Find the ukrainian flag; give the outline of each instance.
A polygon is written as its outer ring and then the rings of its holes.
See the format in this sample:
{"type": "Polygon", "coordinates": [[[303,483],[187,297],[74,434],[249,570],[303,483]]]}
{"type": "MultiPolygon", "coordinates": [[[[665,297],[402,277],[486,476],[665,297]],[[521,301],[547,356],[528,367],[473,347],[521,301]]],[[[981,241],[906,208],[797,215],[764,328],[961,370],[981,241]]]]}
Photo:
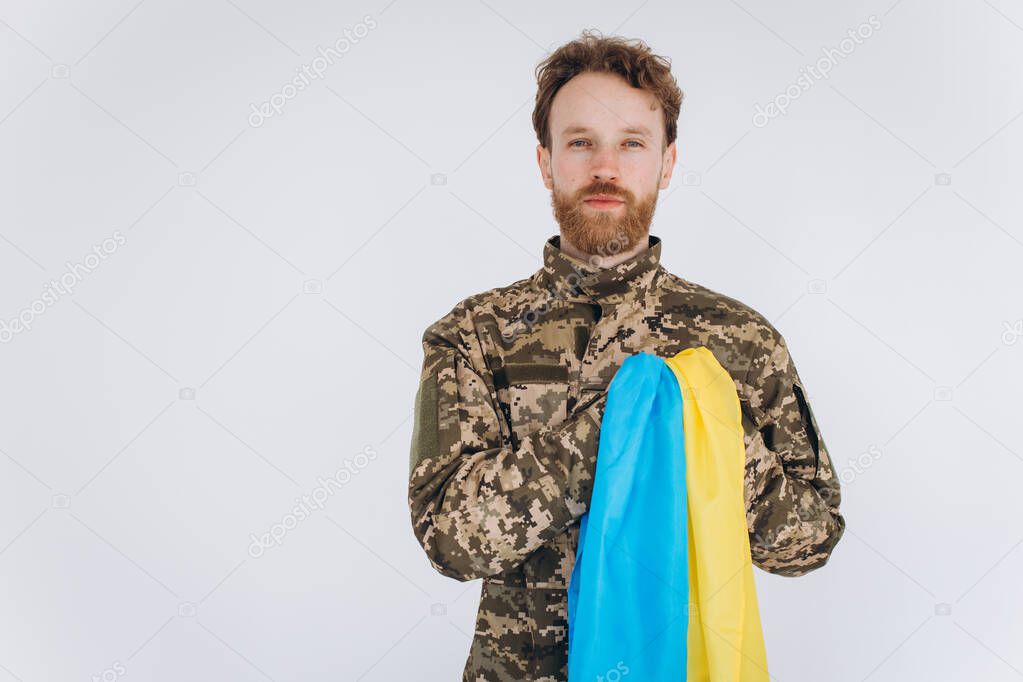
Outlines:
{"type": "Polygon", "coordinates": [[[689,348],[668,359],[642,352],[625,359],[610,385],[602,424],[593,493],[588,512],[582,517],[576,559],[568,590],[569,658],[569,682],[616,682],[625,677],[646,682],[759,682],[769,680],[766,656],[753,576],[744,500],[745,451],[739,403],[733,380],[706,347],[689,348]]]}

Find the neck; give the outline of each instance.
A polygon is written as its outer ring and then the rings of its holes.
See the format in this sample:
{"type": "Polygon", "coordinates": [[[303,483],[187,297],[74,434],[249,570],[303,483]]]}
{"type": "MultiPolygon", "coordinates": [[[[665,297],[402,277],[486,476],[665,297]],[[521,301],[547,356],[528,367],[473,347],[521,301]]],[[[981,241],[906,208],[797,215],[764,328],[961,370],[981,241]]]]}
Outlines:
{"type": "Polygon", "coordinates": [[[562,230],[559,243],[561,250],[568,255],[601,268],[610,268],[623,262],[646,250],[649,245],[649,236],[645,235],[631,250],[607,254],[592,254],[584,252],[569,240],[562,230]]]}

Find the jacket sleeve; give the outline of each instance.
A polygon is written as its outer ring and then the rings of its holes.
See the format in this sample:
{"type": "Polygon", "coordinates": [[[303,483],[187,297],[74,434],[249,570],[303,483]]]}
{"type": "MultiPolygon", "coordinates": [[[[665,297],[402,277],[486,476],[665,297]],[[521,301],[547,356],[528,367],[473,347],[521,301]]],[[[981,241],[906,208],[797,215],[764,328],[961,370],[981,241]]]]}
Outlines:
{"type": "Polygon", "coordinates": [[[501,573],[522,563],[529,554],[563,531],[586,511],[590,499],[606,391],[595,394],[558,425],[542,427],[523,439],[515,450],[505,434],[510,432],[487,381],[453,336],[435,325],[423,334],[424,359],[415,403],[408,494],[413,531],[435,569],[447,576],[463,581],[501,573]]]}
{"type": "Polygon", "coordinates": [[[768,572],[789,577],[800,576],[824,565],[844,532],[845,521],[840,512],[841,491],[829,454],[806,396],[804,387],[782,336],[771,327],[772,336],[762,362],[751,365],[752,382],[750,388],[748,417],[753,427],[746,430],[747,462],[746,476],[747,496],[747,516],[753,564],[768,572]]]}

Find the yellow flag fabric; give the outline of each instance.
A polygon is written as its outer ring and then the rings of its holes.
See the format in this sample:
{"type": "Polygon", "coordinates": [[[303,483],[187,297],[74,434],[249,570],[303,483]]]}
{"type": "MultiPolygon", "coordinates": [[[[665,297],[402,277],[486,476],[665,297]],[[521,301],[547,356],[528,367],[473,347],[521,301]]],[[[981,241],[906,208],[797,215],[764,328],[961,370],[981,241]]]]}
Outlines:
{"type": "Polygon", "coordinates": [[[709,350],[703,346],[687,349],[665,360],[677,379],[682,395],[688,513],[689,611],[687,682],[759,682],[768,680],[767,661],[753,573],[745,511],[744,486],[745,450],[739,401],[734,381],[709,350]]]}

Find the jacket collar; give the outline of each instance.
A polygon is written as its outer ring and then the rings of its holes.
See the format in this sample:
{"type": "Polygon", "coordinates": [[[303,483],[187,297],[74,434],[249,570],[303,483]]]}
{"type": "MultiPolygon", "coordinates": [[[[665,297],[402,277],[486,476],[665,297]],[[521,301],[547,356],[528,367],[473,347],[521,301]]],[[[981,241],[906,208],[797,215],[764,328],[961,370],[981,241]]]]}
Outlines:
{"type": "Polygon", "coordinates": [[[593,263],[570,256],[560,249],[560,235],[555,235],[547,240],[543,249],[543,267],[534,276],[537,284],[568,300],[575,299],[590,300],[600,303],[620,303],[624,297],[641,289],[647,289],[653,284],[661,270],[660,260],[662,240],[658,236],[648,235],[648,248],[629,259],[612,267],[603,268],[593,263]]]}

